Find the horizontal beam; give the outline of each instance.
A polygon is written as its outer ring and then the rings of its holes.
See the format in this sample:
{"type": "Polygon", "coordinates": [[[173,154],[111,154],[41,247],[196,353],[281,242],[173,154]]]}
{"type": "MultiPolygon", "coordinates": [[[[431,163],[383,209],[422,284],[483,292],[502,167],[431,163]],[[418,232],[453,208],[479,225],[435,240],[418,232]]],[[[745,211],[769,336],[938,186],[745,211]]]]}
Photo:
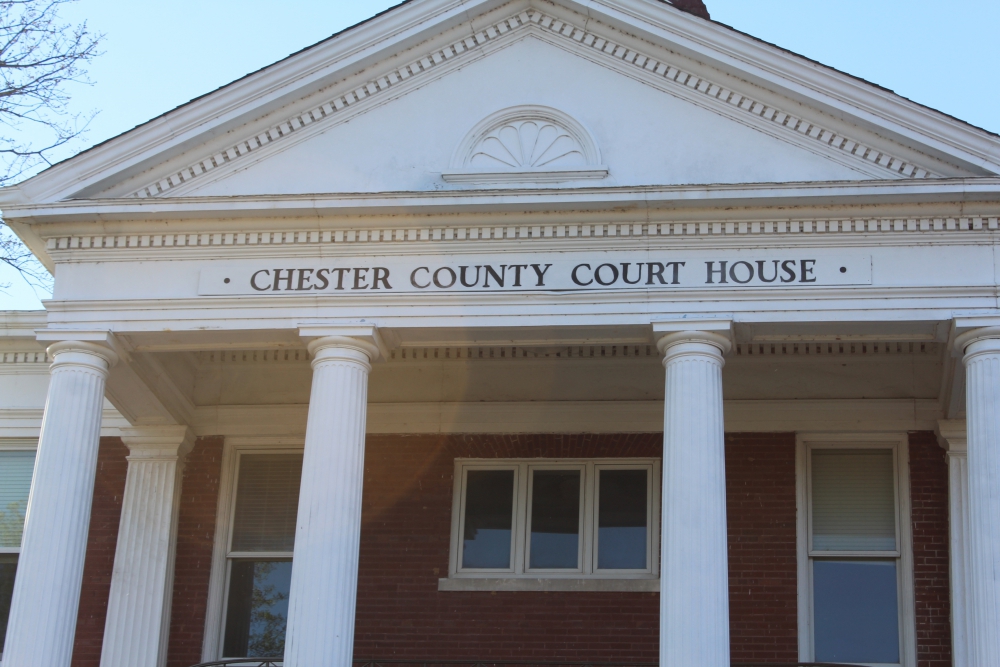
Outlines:
{"type": "MultiPolygon", "coordinates": [[[[368,410],[367,432],[371,434],[545,433],[655,433],[663,430],[663,401],[567,401],[561,402],[436,403],[370,403],[368,410]]],[[[938,401],[931,399],[848,399],[842,400],[736,400],[724,402],[726,432],[876,431],[893,432],[917,430],[934,430],[941,416],[938,401]]],[[[269,437],[304,436],[308,405],[255,406],[203,406],[195,411],[194,429],[199,436],[269,437]]]]}

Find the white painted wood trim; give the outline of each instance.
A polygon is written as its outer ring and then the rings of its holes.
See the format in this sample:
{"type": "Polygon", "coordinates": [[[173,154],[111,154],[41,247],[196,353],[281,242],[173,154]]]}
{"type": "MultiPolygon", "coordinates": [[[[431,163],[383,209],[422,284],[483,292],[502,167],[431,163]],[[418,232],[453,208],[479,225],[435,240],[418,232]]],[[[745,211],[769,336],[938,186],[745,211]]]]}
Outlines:
{"type": "MultiPolygon", "coordinates": [[[[369,403],[367,430],[369,435],[407,434],[512,433],[661,433],[663,426],[663,401],[590,401],[459,403],[369,403]]],[[[915,430],[933,430],[941,414],[939,402],[934,399],[823,399],[817,400],[732,400],[724,402],[725,432],[865,431],[870,432],[895,432],[915,430]]],[[[251,436],[297,437],[301,443],[305,429],[307,405],[242,406],[198,407],[193,428],[198,435],[251,436]]]]}
{"type": "Polygon", "coordinates": [[[477,580],[490,582],[485,588],[439,585],[440,590],[579,590],[573,587],[553,589],[532,587],[524,588],[494,588],[490,586],[509,586],[496,582],[550,580],[658,580],[659,567],[660,497],[660,460],[647,458],[547,459],[495,459],[455,458],[449,564],[449,580],[477,580]],[[601,469],[643,469],[648,471],[647,508],[647,568],[642,571],[597,571],[594,556],[597,548],[596,479],[601,469]],[[532,570],[527,565],[529,550],[527,536],[530,532],[530,482],[533,471],[546,469],[579,469],[583,474],[581,486],[580,551],[579,567],[574,570],[532,570]],[[514,501],[512,525],[512,567],[508,570],[469,570],[460,567],[463,529],[466,480],[468,470],[514,470],[514,501]]]}
{"type": "Polygon", "coordinates": [[[584,592],[660,592],[660,579],[637,579],[580,577],[576,578],[557,578],[543,577],[537,578],[518,577],[514,578],[442,578],[438,580],[438,591],[446,592],[495,591],[584,592]]]}
{"type": "MultiPolygon", "coordinates": [[[[809,550],[809,449],[816,447],[835,448],[893,448],[896,470],[895,478],[897,503],[897,538],[899,542],[899,565],[900,667],[916,667],[916,639],[911,510],[909,470],[909,441],[906,433],[891,434],[882,432],[826,433],[797,433],[796,441],[797,549],[799,641],[799,660],[806,662],[814,660],[813,641],[812,571],[809,550]]],[[[850,553],[839,554],[850,557],[850,553]]]]}
{"type": "Polygon", "coordinates": [[[264,436],[260,437],[240,437],[226,437],[224,442],[211,569],[202,654],[202,661],[219,660],[222,655],[225,627],[225,603],[228,578],[229,545],[235,507],[235,496],[240,453],[290,453],[303,450],[305,438],[299,437],[285,438],[264,436]]]}

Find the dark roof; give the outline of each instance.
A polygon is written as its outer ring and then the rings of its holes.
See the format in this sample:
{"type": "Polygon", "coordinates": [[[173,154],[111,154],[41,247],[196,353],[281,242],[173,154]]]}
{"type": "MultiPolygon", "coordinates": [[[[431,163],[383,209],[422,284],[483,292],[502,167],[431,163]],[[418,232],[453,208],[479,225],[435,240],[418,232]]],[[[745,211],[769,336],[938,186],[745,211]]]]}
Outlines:
{"type": "Polygon", "coordinates": [[[678,9],[702,18],[710,20],[710,15],[705,4],[702,0],[666,0],[671,4],[678,9]]]}
{"type": "MultiPolygon", "coordinates": [[[[946,113],[905,97],[888,88],[835,68],[739,30],[728,25],[711,19],[707,8],[703,0],[658,0],[677,9],[710,21],[716,25],[812,63],[892,94],[924,108],[957,121],[967,126],[996,137],[1000,135],[946,113]]],[[[266,70],[276,65],[358,28],[415,0],[402,0],[402,1],[360,22],[335,33],[330,36],[290,54],[286,57],[194,98],[117,135],[111,137],[47,167],[42,173],[53,167],[106,144],[132,131],[166,116],[175,111],[266,70]]]]}

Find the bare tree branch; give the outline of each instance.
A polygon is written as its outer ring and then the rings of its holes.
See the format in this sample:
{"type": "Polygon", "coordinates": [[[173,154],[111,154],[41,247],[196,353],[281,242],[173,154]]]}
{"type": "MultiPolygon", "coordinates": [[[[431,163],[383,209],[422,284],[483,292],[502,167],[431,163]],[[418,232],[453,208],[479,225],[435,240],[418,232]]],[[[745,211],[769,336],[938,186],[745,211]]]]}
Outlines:
{"type": "MultiPolygon", "coordinates": [[[[48,154],[81,136],[94,114],[82,114],[71,110],[66,84],[73,83],[89,84],[86,67],[97,56],[103,35],[91,32],[85,22],[76,25],[62,21],[58,15],[62,6],[77,0],[0,0],[0,186],[8,185],[37,169],[52,164],[48,154]],[[32,141],[23,138],[26,129],[31,129],[32,141]]],[[[27,248],[0,222],[0,262],[12,267],[33,287],[50,291],[52,278],[27,248]]],[[[11,286],[0,284],[0,292],[11,286]]]]}

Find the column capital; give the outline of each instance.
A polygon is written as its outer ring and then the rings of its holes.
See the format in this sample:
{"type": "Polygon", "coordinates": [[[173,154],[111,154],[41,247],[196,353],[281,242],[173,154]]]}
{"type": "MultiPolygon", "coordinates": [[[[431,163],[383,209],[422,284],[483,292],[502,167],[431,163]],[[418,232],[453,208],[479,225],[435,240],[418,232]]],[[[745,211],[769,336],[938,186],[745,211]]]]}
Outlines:
{"type": "Polygon", "coordinates": [[[967,452],[967,426],[965,420],[939,420],[936,429],[939,445],[950,455],[965,455],[967,452]]]}
{"type": "Polygon", "coordinates": [[[328,348],[345,348],[358,350],[366,354],[372,362],[388,356],[388,349],[374,324],[357,323],[359,324],[304,324],[299,326],[299,335],[306,342],[309,353],[315,357],[320,350],[328,348]]]}
{"type": "Polygon", "coordinates": [[[50,343],[47,348],[47,354],[55,361],[56,356],[65,353],[72,352],[88,354],[103,359],[109,369],[115,366],[123,355],[121,348],[111,332],[106,330],[73,330],[43,329],[36,331],[36,339],[42,343],[50,343]]]}
{"type": "Polygon", "coordinates": [[[682,318],[677,319],[652,321],[651,325],[658,349],[662,353],[666,353],[667,349],[676,345],[684,343],[701,343],[710,345],[718,348],[720,354],[725,354],[732,348],[732,327],[733,323],[731,319],[700,318],[682,318]]]}
{"type": "Polygon", "coordinates": [[[122,441],[130,450],[129,460],[181,460],[191,451],[194,445],[194,436],[188,427],[183,425],[170,425],[168,426],[146,426],[126,427],[120,429],[122,441]]]}
{"type": "Polygon", "coordinates": [[[961,356],[965,356],[968,348],[974,344],[983,341],[990,341],[990,347],[1000,352],[1000,326],[986,326],[969,330],[957,336],[955,340],[955,350],[961,356]]]}

